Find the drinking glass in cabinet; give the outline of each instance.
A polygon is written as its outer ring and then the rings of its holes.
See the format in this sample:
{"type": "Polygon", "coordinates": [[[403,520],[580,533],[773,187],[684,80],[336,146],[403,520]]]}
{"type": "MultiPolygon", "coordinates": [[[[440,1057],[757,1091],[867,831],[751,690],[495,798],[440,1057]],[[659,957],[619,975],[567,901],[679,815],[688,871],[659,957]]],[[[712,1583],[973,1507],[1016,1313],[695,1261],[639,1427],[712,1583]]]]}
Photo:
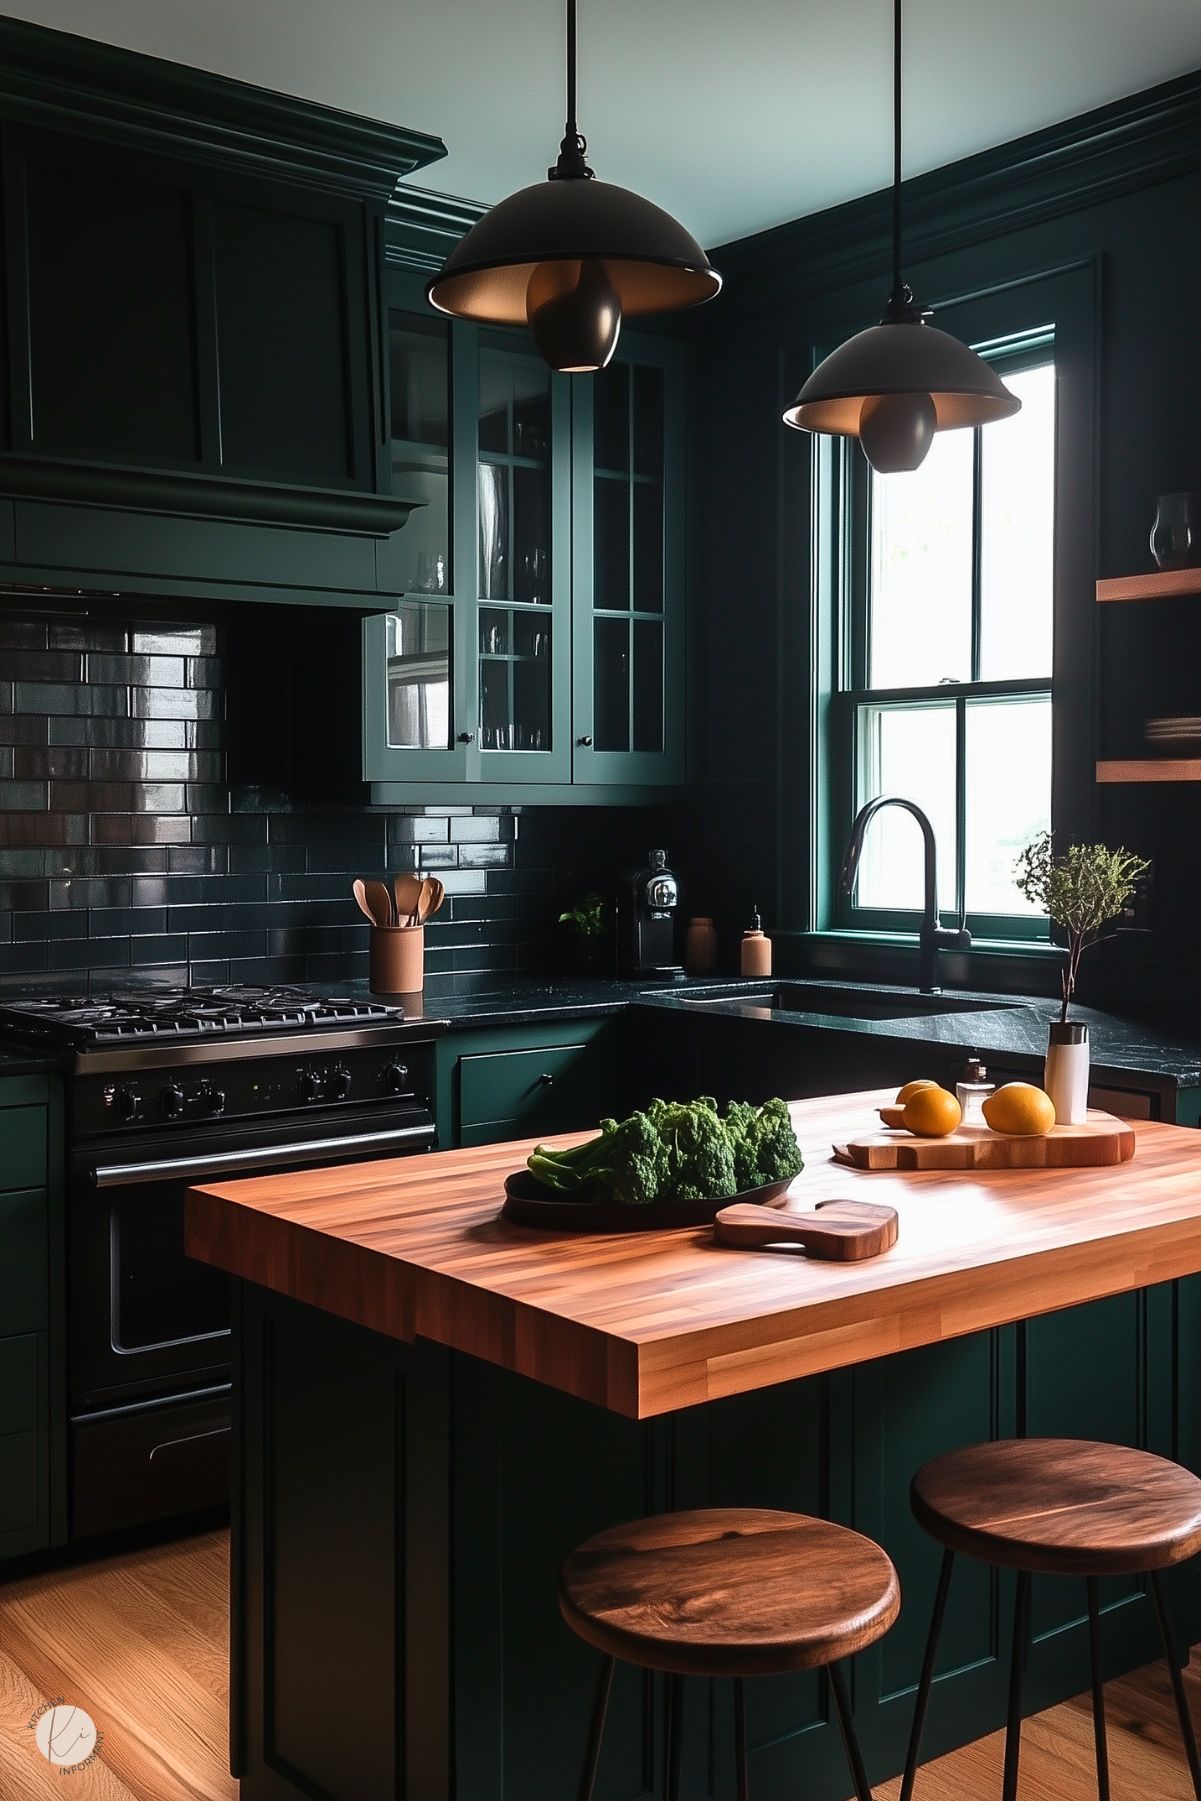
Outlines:
{"type": "Polygon", "coordinates": [[[481,597],[544,605],[550,602],[551,556],[550,375],[544,364],[484,336],[480,356],[479,469],[479,577],[481,597]]]}
{"type": "Polygon", "coordinates": [[[452,621],[449,606],[438,602],[401,602],[387,618],[387,722],[389,746],[406,749],[449,749],[452,738],[450,684],[452,621]]]}
{"type": "Polygon", "coordinates": [[[538,751],[551,750],[551,681],[549,621],[541,613],[490,608],[480,612],[480,705],[479,736],[481,751],[538,751]]]}

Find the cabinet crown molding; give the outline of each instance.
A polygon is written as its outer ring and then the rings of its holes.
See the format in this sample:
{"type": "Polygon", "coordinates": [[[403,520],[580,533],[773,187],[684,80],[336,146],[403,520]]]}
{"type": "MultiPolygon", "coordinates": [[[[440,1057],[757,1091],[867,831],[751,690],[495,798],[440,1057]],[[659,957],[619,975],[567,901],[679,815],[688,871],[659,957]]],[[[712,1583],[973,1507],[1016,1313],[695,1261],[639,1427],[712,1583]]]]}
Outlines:
{"type": "Polygon", "coordinates": [[[388,201],[399,179],[446,156],[446,146],[438,137],[339,111],[305,99],[276,93],[227,77],[10,18],[0,18],[0,116],[146,149],[301,182],[361,198],[388,201]]]}

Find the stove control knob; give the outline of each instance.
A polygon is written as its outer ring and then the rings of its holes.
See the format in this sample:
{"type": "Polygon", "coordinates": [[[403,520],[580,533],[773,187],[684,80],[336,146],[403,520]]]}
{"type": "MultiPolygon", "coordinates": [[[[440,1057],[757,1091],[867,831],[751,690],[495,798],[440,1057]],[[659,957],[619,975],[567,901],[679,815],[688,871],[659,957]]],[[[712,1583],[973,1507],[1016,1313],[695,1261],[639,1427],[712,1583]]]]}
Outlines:
{"type": "Polygon", "coordinates": [[[159,1103],[161,1111],[166,1118],[176,1118],[182,1114],[185,1103],[185,1096],[182,1088],[175,1084],[171,1084],[162,1090],[159,1097],[159,1103]]]}
{"type": "Polygon", "coordinates": [[[301,1073],[299,1081],[299,1093],[302,1100],[310,1104],[322,1098],[322,1087],[320,1075],[316,1072],[306,1070],[301,1073]]]}
{"type": "Polygon", "coordinates": [[[117,1091],[115,1098],[115,1110],[119,1119],[123,1122],[132,1122],[138,1117],[140,1098],[133,1090],[123,1087],[117,1091]]]}
{"type": "Polygon", "coordinates": [[[226,1095],[223,1090],[210,1088],[206,1092],[206,1099],[209,1112],[214,1116],[224,1114],[226,1106],[226,1095]]]}
{"type": "Polygon", "coordinates": [[[387,1091],[394,1094],[399,1094],[405,1091],[409,1081],[409,1069],[402,1064],[394,1064],[384,1071],[384,1084],[387,1091]]]}
{"type": "Polygon", "coordinates": [[[351,1092],[352,1084],[351,1072],[343,1067],[334,1070],[330,1079],[330,1095],[335,1100],[343,1100],[348,1098],[351,1092]]]}

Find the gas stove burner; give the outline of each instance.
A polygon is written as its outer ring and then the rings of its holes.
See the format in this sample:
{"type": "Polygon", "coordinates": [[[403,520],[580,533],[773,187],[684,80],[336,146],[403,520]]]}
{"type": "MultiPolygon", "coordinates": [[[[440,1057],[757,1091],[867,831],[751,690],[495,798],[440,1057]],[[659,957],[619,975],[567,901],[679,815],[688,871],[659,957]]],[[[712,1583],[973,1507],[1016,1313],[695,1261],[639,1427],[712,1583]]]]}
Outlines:
{"type": "Polygon", "coordinates": [[[320,996],[293,987],[237,984],[220,986],[120,989],[102,997],[58,996],[15,1001],[0,1005],[0,1029],[71,1045],[95,1045],[146,1039],[183,1039],[258,1031],[277,1031],[318,1026],[323,1028],[403,1018],[403,1009],[374,1000],[337,996],[320,996]]]}

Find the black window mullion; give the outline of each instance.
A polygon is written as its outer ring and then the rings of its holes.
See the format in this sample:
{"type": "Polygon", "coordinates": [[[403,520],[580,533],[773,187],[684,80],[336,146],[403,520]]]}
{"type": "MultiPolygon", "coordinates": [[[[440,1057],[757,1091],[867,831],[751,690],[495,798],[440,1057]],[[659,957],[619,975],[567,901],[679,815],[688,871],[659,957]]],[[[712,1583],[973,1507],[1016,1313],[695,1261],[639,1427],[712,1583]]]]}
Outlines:
{"type": "Polygon", "coordinates": [[[982,431],[977,427],[973,434],[973,482],[971,632],[971,681],[976,684],[981,678],[980,660],[982,627],[981,610],[982,576],[982,431]]]}
{"type": "Polygon", "coordinates": [[[956,868],[955,889],[957,914],[961,920],[966,918],[967,808],[966,725],[967,697],[961,694],[956,697],[956,868]]]}

